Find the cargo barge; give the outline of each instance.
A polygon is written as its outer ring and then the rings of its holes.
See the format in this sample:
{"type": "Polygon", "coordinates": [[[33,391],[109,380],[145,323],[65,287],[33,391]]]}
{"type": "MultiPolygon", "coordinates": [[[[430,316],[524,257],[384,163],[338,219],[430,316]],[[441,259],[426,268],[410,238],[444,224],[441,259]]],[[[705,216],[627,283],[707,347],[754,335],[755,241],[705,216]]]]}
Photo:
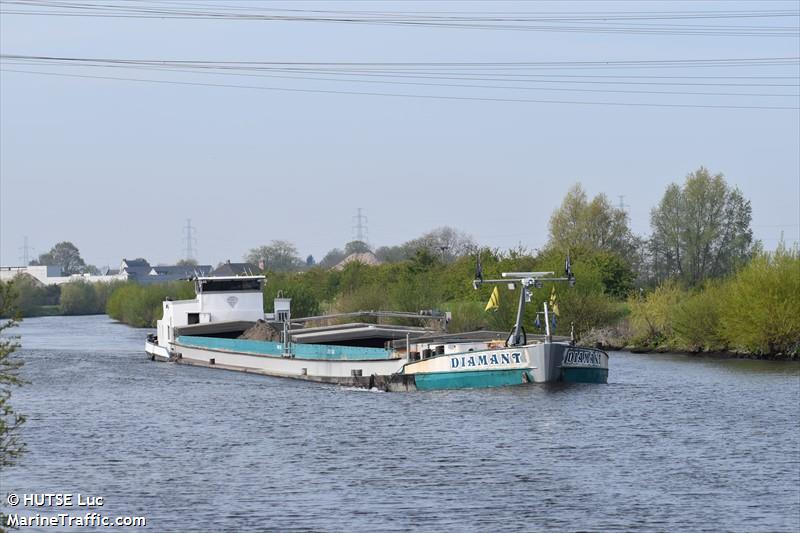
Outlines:
{"type": "Polygon", "coordinates": [[[477,288],[484,284],[508,284],[520,290],[517,318],[510,334],[482,331],[453,334],[445,333],[449,314],[428,311],[419,313],[367,312],[292,319],[290,298],[276,298],[273,314],[264,315],[262,284],[267,280],[262,276],[199,277],[194,280],[196,296],[193,300],[163,301],[163,318],[157,322],[157,333],[148,337],[144,351],[154,360],[319,382],[392,391],[405,391],[497,387],[532,383],[565,382],[607,383],[609,357],[603,350],[578,346],[573,339],[550,336],[550,311],[545,301],[541,313],[545,320],[546,334],[528,337],[521,324],[525,306],[531,299],[531,289],[546,282],[575,281],[567,265],[567,277],[554,279],[551,272],[530,272],[504,273],[502,279],[484,281],[479,271],[473,284],[477,288]],[[405,326],[362,322],[336,323],[364,315],[372,319],[399,319],[425,322],[426,326],[405,326]],[[268,333],[255,339],[251,333],[260,331],[268,333]],[[326,323],[320,326],[310,326],[316,322],[326,323]]]}

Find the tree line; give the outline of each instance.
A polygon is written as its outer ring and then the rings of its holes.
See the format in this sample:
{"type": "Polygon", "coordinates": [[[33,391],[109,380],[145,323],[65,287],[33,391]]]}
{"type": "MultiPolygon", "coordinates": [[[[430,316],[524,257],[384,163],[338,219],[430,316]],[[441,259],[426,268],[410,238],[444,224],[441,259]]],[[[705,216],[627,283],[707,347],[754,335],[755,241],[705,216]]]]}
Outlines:
{"type": "Polygon", "coordinates": [[[308,255],[305,259],[301,258],[295,245],[289,241],[280,239],[273,240],[268,244],[255,247],[249,250],[244,256],[245,261],[266,271],[280,273],[305,271],[315,267],[328,268],[334,267],[351,254],[373,253],[378,261],[385,263],[399,262],[411,259],[418,250],[424,249],[433,254],[439,254],[444,261],[450,261],[477,250],[478,246],[470,236],[456,229],[446,226],[433,230],[399,245],[381,246],[374,249],[366,242],[356,240],[346,243],[343,248],[334,248],[328,251],[318,263],[312,255],[308,255]]]}
{"type": "MultiPolygon", "coordinates": [[[[479,248],[469,236],[450,228],[440,228],[400,245],[370,249],[366,243],[356,241],[330,251],[318,265],[308,261],[274,261],[270,246],[252,249],[246,258],[260,262],[271,275],[266,287],[268,311],[276,291],[293,297],[296,311],[309,314],[390,308],[412,310],[433,307],[454,311],[452,330],[481,329],[507,329],[513,321],[516,301],[512,294],[502,298],[498,311],[486,313],[482,307],[489,294],[469,288],[475,253],[481,253],[487,275],[504,271],[559,270],[566,255],[570,254],[579,282],[573,289],[556,288],[561,316],[557,317],[556,333],[567,333],[571,324],[589,341],[644,350],[723,351],[757,354],[800,356],[800,262],[797,251],[782,244],[776,252],[766,252],[752,234],[752,206],[738,188],[730,186],[722,175],[701,167],[687,175],[682,183],[671,183],[650,215],[651,234],[643,237],[632,233],[627,212],[612,205],[604,193],[590,198],[579,183],[572,187],[550,218],[547,245],[541,250],[479,248]],[[349,264],[341,271],[325,270],[351,253],[372,251],[384,265],[349,264]]],[[[549,298],[552,286],[535,291],[533,301],[542,302],[549,298]]],[[[297,256],[292,244],[280,241],[283,254],[297,256]]],[[[527,314],[525,326],[530,332],[536,329],[534,313],[527,314]]]]}
{"type": "MultiPolygon", "coordinates": [[[[739,190],[727,184],[722,174],[713,174],[703,167],[687,175],[682,184],[669,184],[660,202],[651,210],[651,235],[639,236],[631,231],[627,212],[612,205],[603,193],[590,198],[579,183],[572,187],[550,217],[547,244],[540,250],[517,249],[505,250],[479,246],[470,236],[450,227],[438,228],[402,244],[372,249],[366,242],[354,241],[328,252],[319,263],[311,256],[302,259],[291,242],[279,240],[251,249],[245,258],[266,274],[265,311],[272,311],[272,299],[279,294],[292,298],[293,317],[366,310],[404,310],[438,309],[452,311],[451,332],[481,329],[504,331],[511,327],[516,310],[516,294],[502,290],[498,310],[484,311],[490,288],[474,291],[469,283],[474,275],[476,255],[481,255],[485,277],[497,276],[504,271],[562,271],[565,257],[569,253],[578,282],[574,287],[555,287],[559,310],[554,327],[556,334],[569,334],[572,325],[585,342],[639,349],[694,351],[729,351],[797,357],[800,350],[800,262],[796,248],[779,247],[776,252],[765,252],[750,230],[752,207],[739,190]],[[371,265],[353,261],[342,268],[331,269],[349,254],[372,252],[383,264],[371,265]]],[[[94,296],[84,283],[61,287],[60,309],[102,308],[118,320],[141,327],[152,326],[160,316],[163,298],[193,298],[191,283],[140,286],[128,283],[95,289],[94,296]]],[[[548,285],[534,291],[533,300],[538,306],[549,299],[554,288],[548,285]]],[[[21,292],[39,290],[41,301],[52,302],[51,288],[20,288],[21,292]]],[[[523,326],[530,332],[538,331],[535,313],[528,312],[523,326]]]]}
{"type": "Polygon", "coordinates": [[[15,276],[12,282],[4,282],[12,287],[15,295],[15,310],[20,316],[25,317],[59,315],[78,315],[101,314],[106,313],[106,305],[109,297],[124,282],[102,283],[90,283],[83,280],[77,280],[59,285],[44,285],[30,275],[22,274],[15,276]]]}

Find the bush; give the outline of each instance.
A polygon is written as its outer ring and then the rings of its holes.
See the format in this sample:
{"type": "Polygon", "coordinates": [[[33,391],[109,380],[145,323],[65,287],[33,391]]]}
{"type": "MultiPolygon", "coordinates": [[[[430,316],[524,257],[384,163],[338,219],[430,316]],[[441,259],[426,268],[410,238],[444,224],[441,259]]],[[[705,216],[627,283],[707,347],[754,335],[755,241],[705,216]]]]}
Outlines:
{"type": "Polygon", "coordinates": [[[272,313],[274,310],[274,300],[279,294],[283,297],[292,299],[291,304],[291,311],[292,317],[297,318],[319,315],[320,304],[312,289],[303,282],[304,273],[285,275],[276,275],[278,279],[271,277],[272,282],[265,284],[263,289],[264,297],[264,311],[272,313]]]}
{"type": "Polygon", "coordinates": [[[670,318],[671,322],[672,337],[668,340],[670,345],[682,351],[720,351],[726,349],[726,343],[720,331],[720,320],[722,308],[721,296],[722,291],[719,284],[708,283],[702,290],[690,295],[673,307],[670,318]]]}
{"type": "Polygon", "coordinates": [[[800,350],[800,259],[797,252],[780,248],[774,253],[761,253],[735,275],[725,286],[720,321],[721,332],[734,349],[760,354],[797,354],[800,350]]]}
{"type": "Polygon", "coordinates": [[[97,314],[103,312],[103,308],[98,306],[98,297],[94,285],[83,281],[75,281],[64,284],[61,289],[60,309],[63,314],[68,315],[76,315],[97,314]]]}
{"type": "Polygon", "coordinates": [[[676,282],[670,281],[664,283],[647,296],[641,294],[628,298],[628,305],[630,309],[630,320],[634,337],[633,343],[641,346],[658,346],[673,338],[672,320],[673,310],[677,304],[687,297],[687,293],[676,282]]]}
{"type": "Polygon", "coordinates": [[[61,291],[60,287],[56,285],[45,286],[28,274],[19,274],[13,278],[14,285],[17,295],[17,301],[16,308],[22,317],[45,315],[45,307],[58,305],[61,291]]]}
{"type": "Polygon", "coordinates": [[[168,297],[178,300],[183,299],[192,299],[195,295],[192,283],[183,281],[162,284],[144,285],[139,285],[132,283],[121,284],[114,288],[107,302],[106,311],[112,318],[135,327],[155,327],[156,321],[162,318],[163,310],[162,302],[168,297]]]}
{"type": "Polygon", "coordinates": [[[680,351],[702,351],[731,350],[742,353],[795,356],[800,354],[800,260],[797,252],[780,248],[774,253],[759,253],[749,264],[727,279],[717,282],[710,282],[700,289],[693,292],[685,291],[674,282],[666,282],[646,297],[640,296],[629,299],[631,325],[634,333],[634,345],[645,347],[661,346],[680,351]]]}

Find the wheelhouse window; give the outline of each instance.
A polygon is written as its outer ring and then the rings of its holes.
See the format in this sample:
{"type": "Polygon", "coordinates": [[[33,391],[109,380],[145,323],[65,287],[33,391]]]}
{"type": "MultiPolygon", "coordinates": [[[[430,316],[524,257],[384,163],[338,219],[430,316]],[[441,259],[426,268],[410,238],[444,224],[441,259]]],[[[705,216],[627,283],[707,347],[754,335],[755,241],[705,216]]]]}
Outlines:
{"type": "Polygon", "coordinates": [[[261,279],[227,279],[225,280],[200,280],[200,292],[219,292],[242,291],[261,291],[261,279]]]}

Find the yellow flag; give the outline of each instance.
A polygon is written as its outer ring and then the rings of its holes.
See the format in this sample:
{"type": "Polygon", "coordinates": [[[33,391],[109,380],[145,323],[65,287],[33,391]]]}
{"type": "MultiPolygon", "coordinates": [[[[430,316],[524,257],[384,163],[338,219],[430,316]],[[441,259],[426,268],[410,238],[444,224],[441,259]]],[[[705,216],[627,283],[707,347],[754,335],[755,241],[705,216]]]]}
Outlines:
{"type": "Polygon", "coordinates": [[[493,290],[489,300],[486,305],[485,310],[486,312],[492,309],[496,311],[499,309],[499,291],[496,285],[493,290]]]}
{"type": "Polygon", "coordinates": [[[553,312],[555,315],[559,315],[559,311],[556,294],[555,287],[553,287],[551,292],[550,299],[549,304],[550,302],[550,307],[553,312]]]}

